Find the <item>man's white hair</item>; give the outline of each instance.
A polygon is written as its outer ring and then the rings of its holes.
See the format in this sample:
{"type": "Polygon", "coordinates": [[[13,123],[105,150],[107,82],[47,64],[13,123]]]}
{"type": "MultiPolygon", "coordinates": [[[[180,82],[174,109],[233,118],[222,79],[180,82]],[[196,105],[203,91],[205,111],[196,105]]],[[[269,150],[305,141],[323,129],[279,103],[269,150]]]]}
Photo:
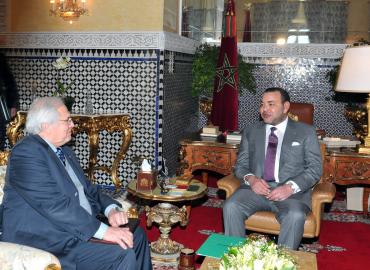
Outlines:
{"type": "Polygon", "coordinates": [[[56,123],[59,119],[59,114],[58,110],[61,106],[65,106],[61,98],[59,97],[43,97],[41,98],[37,98],[31,105],[29,110],[28,110],[25,128],[26,132],[33,134],[39,134],[42,130],[42,124],[51,124],[56,123]]]}

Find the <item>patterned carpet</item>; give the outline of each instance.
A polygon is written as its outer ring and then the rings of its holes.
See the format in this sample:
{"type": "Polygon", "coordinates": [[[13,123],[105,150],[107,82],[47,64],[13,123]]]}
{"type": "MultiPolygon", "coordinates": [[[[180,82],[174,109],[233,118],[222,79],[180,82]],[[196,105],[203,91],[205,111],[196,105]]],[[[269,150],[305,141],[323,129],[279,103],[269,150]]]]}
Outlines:
{"type": "MultiPolygon", "coordinates": [[[[370,244],[361,242],[370,237],[370,218],[365,216],[360,212],[347,210],[345,198],[343,194],[339,194],[331,206],[328,212],[323,213],[323,218],[320,237],[315,243],[310,240],[304,240],[299,250],[317,253],[318,269],[333,269],[325,267],[329,264],[339,264],[334,269],[361,269],[354,267],[346,267],[345,260],[349,261],[358,255],[358,260],[369,260],[367,255],[370,251],[370,244]],[[338,255],[344,261],[341,263],[337,263],[338,255]]],[[[184,228],[175,225],[171,233],[171,238],[183,244],[187,247],[197,250],[199,247],[211,233],[222,233],[222,214],[221,210],[224,200],[220,199],[217,188],[209,187],[208,194],[208,198],[192,209],[191,219],[188,225],[184,228]]],[[[170,270],[177,269],[177,264],[170,264],[159,263],[153,264],[154,270],[170,270]]],[[[154,226],[151,228],[145,228],[150,241],[157,239],[159,235],[158,228],[154,226]]],[[[201,265],[202,258],[197,257],[197,268],[201,265]]],[[[145,218],[142,212],[142,226],[145,227],[145,218]]]]}
{"type": "Polygon", "coordinates": [[[368,224],[370,224],[370,218],[363,215],[362,212],[355,211],[351,211],[346,209],[346,202],[343,198],[343,200],[334,200],[329,213],[324,213],[323,218],[323,220],[342,222],[358,222],[368,224]]]}

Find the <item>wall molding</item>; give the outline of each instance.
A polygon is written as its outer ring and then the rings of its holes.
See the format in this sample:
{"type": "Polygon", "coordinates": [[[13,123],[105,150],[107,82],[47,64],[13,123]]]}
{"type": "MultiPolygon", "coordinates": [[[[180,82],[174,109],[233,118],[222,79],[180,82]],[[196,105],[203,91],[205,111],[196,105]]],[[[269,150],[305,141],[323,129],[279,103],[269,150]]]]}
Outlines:
{"type": "MultiPolygon", "coordinates": [[[[32,32],[28,33],[6,33],[0,34],[1,43],[0,48],[50,49],[134,49],[138,50],[143,49],[158,49],[190,54],[194,54],[196,48],[200,42],[168,32],[61,32],[57,33],[51,32],[32,32]]],[[[248,58],[284,58],[288,57],[305,58],[319,58],[336,60],[342,57],[346,44],[294,44],[278,45],[274,43],[238,43],[238,48],[243,57],[248,58]]]]}
{"type": "Polygon", "coordinates": [[[172,33],[164,32],[77,32],[62,32],[58,33],[48,32],[31,32],[29,33],[4,33],[0,34],[0,40],[3,40],[0,47],[5,48],[50,49],[48,48],[57,49],[151,49],[170,50],[183,53],[193,54],[199,42],[172,33]]]}
{"type": "Polygon", "coordinates": [[[275,43],[238,43],[238,47],[240,54],[244,57],[252,57],[267,58],[276,57],[283,58],[287,57],[308,58],[318,58],[333,59],[337,59],[342,58],[343,52],[347,45],[345,44],[292,44],[278,45],[275,43]]]}

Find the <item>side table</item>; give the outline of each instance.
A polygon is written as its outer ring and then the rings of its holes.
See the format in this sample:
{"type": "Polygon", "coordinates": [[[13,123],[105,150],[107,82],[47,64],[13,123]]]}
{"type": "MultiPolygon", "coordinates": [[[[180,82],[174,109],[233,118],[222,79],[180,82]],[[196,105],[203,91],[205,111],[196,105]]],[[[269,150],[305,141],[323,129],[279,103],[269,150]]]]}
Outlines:
{"type": "Polygon", "coordinates": [[[368,213],[368,199],[370,191],[370,155],[366,154],[360,154],[356,152],[350,151],[331,151],[329,150],[325,158],[324,171],[323,180],[334,183],[340,185],[365,185],[364,189],[363,202],[363,211],[366,216],[368,213]]]}
{"type": "MultiPolygon", "coordinates": [[[[224,143],[205,141],[198,141],[184,140],[180,142],[181,147],[179,155],[180,164],[176,175],[181,175],[185,177],[190,177],[194,171],[200,169],[213,171],[223,175],[227,175],[231,173],[236,162],[239,145],[237,144],[224,143]]],[[[202,181],[206,186],[208,181],[208,176],[207,172],[202,172],[202,181]]]]}
{"type": "Polygon", "coordinates": [[[162,261],[174,262],[178,259],[182,245],[170,239],[171,226],[179,222],[183,226],[187,225],[189,219],[191,207],[189,202],[202,197],[207,193],[207,187],[202,183],[197,180],[193,179],[188,186],[195,186],[195,191],[189,191],[185,190],[182,192],[171,193],[161,194],[160,188],[158,186],[153,190],[137,190],[136,186],[137,180],[130,181],[126,188],[129,193],[141,199],[159,202],[158,204],[151,208],[146,206],[147,225],[150,227],[154,221],[159,225],[159,229],[161,233],[159,239],[156,241],[151,243],[151,253],[153,261],[162,261]],[[189,203],[180,208],[170,203],[172,202],[178,202],[189,203]]]}

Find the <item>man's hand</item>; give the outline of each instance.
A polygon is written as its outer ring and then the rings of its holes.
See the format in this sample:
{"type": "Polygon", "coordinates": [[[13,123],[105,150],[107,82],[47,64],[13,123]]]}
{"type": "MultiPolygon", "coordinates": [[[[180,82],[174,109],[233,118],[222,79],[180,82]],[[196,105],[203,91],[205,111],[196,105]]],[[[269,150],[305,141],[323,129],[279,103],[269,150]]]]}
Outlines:
{"type": "Polygon", "coordinates": [[[127,224],[128,222],[128,217],[126,212],[122,211],[118,211],[115,209],[111,209],[108,215],[108,219],[109,223],[112,227],[118,227],[121,225],[127,224]]]}
{"type": "Polygon", "coordinates": [[[251,188],[255,193],[260,195],[267,196],[270,192],[270,188],[266,181],[253,175],[251,175],[247,177],[248,182],[251,188]]]}
{"type": "Polygon", "coordinates": [[[109,226],[103,237],[103,241],[104,240],[116,243],[120,245],[123,249],[132,248],[133,246],[133,235],[129,230],[128,228],[110,227],[109,226]]]}
{"type": "Polygon", "coordinates": [[[290,184],[285,184],[276,188],[269,194],[265,197],[269,200],[276,201],[282,201],[286,199],[292,195],[294,191],[290,184]]]}

